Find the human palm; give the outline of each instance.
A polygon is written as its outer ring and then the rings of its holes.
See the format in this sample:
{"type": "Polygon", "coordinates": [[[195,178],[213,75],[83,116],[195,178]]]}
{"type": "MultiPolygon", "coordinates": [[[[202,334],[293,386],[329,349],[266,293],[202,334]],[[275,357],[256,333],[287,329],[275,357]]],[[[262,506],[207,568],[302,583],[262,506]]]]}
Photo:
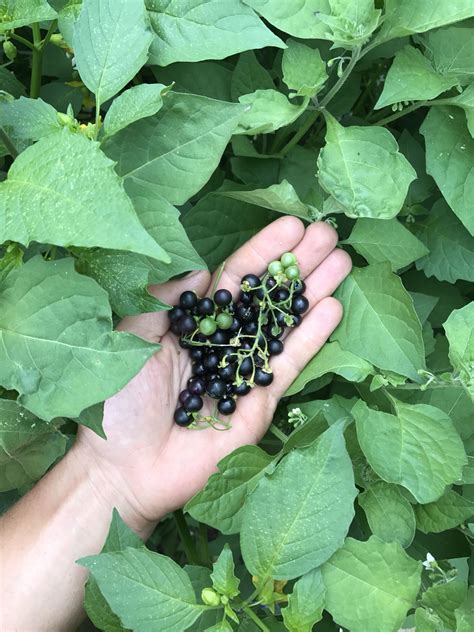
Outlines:
{"type": "MultiPolygon", "coordinates": [[[[180,347],[175,336],[169,331],[166,312],[147,314],[124,319],[119,328],[136,334],[151,341],[159,341],[163,348],[150,359],[138,375],[121,391],[106,402],[104,418],[105,441],[83,426],[79,429],[78,442],[126,498],[136,512],[152,521],[181,506],[204,485],[220,459],[241,445],[258,442],[267,429],[279,399],[304,366],[325,342],[341,318],[341,306],[331,295],[351,269],[350,259],[343,251],[335,249],[338,234],[328,225],[320,222],[305,228],[301,221],[292,217],[283,217],[269,225],[237,251],[227,262],[218,285],[237,295],[241,277],[248,273],[263,274],[268,263],[286,251],[293,251],[298,259],[310,306],[301,326],[288,335],[283,354],[272,359],[274,382],[267,388],[256,387],[248,396],[239,399],[237,409],[231,418],[232,428],[223,432],[207,429],[201,431],[182,428],[174,424],[173,417],[179,395],[192,371],[187,351],[180,347]]],[[[208,273],[200,271],[178,281],[150,288],[156,296],[168,303],[176,303],[183,289],[193,289],[202,297],[210,292],[213,282],[208,273]]]]}

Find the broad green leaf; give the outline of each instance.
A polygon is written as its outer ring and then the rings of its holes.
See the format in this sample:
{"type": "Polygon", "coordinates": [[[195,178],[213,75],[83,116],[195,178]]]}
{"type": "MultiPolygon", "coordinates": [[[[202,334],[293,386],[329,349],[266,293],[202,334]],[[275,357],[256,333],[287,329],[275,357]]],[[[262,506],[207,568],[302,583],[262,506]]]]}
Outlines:
{"type": "Polygon", "coordinates": [[[311,446],[303,450],[295,450],[286,456],[272,474],[261,479],[257,487],[246,500],[240,537],[242,554],[247,570],[260,578],[293,579],[319,566],[331,556],[342,544],[354,515],[353,502],[357,492],[355,488],[351,461],[345,447],[343,432],[343,423],[335,423],[311,446]]]}
{"type": "Polygon", "coordinates": [[[342,302],[345,314],[341,323],[332,336],[333,340],[338,341],[343,349],[363,358],[378,367],[410,378],[415,381],[421,381],[417,371],[424,368],[424,353],[421,326],[413,306],[412,299],[404,288],[399,277],[392,273],[389,264],[371,265],[363,269],[355,268],[336,293],[336,297],[342,302]]]}
{"type": "Polygon", "coordinates": [[[403,548],[407,548],[412,542],[415,535],[416,525],[415,514],[411,505],[397,486],[380,481],[373,484],[364,492],[358,495],[358,501],[365,513],[372,533],[385,542],[398,542],[403,548]]]}
{"type": "Polygon", "coordinates": [[[460,279],[468,281],[474,281],[474,243],[472,238],[444,200],[440,199],[434,205],[429,215],[414,225],[414,231],[417,236],[425,245],[428,251],[427,255],[419,259],[416,263],[417,269],[422,270],[428,276],[434,276],[441,281],[446,281],[453,283],[460,279]]]}
{"type": "Polygon", "coordinates": [[[341,348],[340,344],[337,341],[326,343],[311,361],[307,365],[288,389],[285,394],[286,396],[293,395],[299,392],[310,382],[328,373],[335,373],[350,381],[356,382],[360,382],[364,380],[373,372],[373,368],[370,363],[358,356],[341,348]]]}
{"type": "Polygon", "coordinates": [[[457,77],[441,75],[434,69],[430,61],[417,49],[412,46],[407,46],[397,53],[387,74],[382,93],[373,109],[379,109],[395,103],[406,101],[416,101],[433,99],[450,88],[459,83],[457,77]]]}
{"type": "Polygon", "coordinates": [[[288,48],[284,50],[282,60],[283,80],[289,89],[294,91],[293,95],[311,97],[315,96],[321,89],[328,77],[326,70],[326,64],[322,59],[319,51],[289,38],[286,43],[288,48]]]}
{"type": "Polygon", "coordinates": [[[15,75],[6,68],[4,66],[0,66],[0,90],[8,93],[12,95],[13,97],[18,98],[26,95],[25,87],[23,85],[15,76],[15,75]]]}
{"type": "Polygon", "coordinates": [[[239,588],[240,580],[236,577],[234,572],[235,570],[232,552],[227,543],[219,555],[217,560],[213,565],[213,571],[211,574],[213,588],[222,595],[225,595],[231,599],[235,597],[239,594],[239,588]]]}
{"type": "Polygon", "coordinates": [[[464,602],[454,611],[456,622],[456,632],[470,632],[474,624],[474,587],[470,585],[464,602]]]}
{"type": "Polygon", "coordinates": [[[327,26],[318,19],[318,13],[328,13],[330,9],[328,0],[286,0],[283,2],[280,0],[242,0],[254,9],[269,22],[280,30],[296,37],[314,39],[326,39],[327,26]]]}
{"type": "MultiPolygon", "coordinates": [[[[200,601],[202,589],[210,587],[212,583],[211,576],[211,571],[209,568],[200,566],[186,565],[184,569],[188,575],[194,590],[196,596],[200,601]]],[[[221,622],[223,614],[220,608],[210,609],[203,612],[202,616],[186,631],[193,632],[207,632],[208,628],[221,622]]]]}
{"type": "Polygon", "coordinates": [[[454,105],[463,109],[466,117],[467,125],[471,137],[474,137],[474,84],[467,86],[462,93],[454,97],[443,99],[443,102],[447,105],[454,105]]]}
{"type": "Polygon", "coordinates": [[[144,632],[155,632],[166,621],[166,632],[181,632],[186,629],[207,609],[203,606],[197,605],[193,588],[187,573],[168,557],[149,551],[144,548],[138,549],[128,547],[122,550],[81,558],[78,563],[89,569],[91,575],[96,581],[100,590],[114,613],[116,613],[125,627],[144,632]]]}
{"type": "Polygon", "coordinates": [[[415,505],[417,528],[424,533],[438,533],[455,527],[468,520],[474,516],[474,503],[453,491],[449,490],[440,498],[434,502],[422,505],[415,505]]]}
{"type": "Polygon", "coordinates": [[[474,485],[474,456],[468,456],[468,461],[467,465],[463,468],[462,477],[461,483],[463,484],[474,485]]]}
{"type": "Polygon", "coordinates": [[[269,46],[284,48],[284,43],[268,29],[253,11],[239,0],[181,0],[177,3],[166,0],[145,0],[154,34],[154,38],[150,50],[150,62],[162,66],[181,61],[195,62],[210,59],[222,59],[246,50],[263,48],[269,46]]]}
{"type": "Polygon", "coordinates": [[[385,543],[373,536],[367,542],[361,542],[348,537],[345,544],[322,568],[323,579],[326,587],[326,608],[337,623],[355,632],[380,632],[384,630],[393,632],[401,628],[407,612],[415,603],[421,580],[421,564],[407,555],[398,543],[385,543]]]}
{"type": "Polygon", "coordinates": [[[14,29],[37,22],[51,20],[56,17],[56,12],[46,0],[3,0],[0,5],[0,32],[6,31],[14,29]]]}
{"type": "Polygon", "coordinates": [[[421,33],[444,25],[453,23],[471,17],[474,13],[472,0],[452,0],[448,2],[444,0],[417,0],[415,6],[412,0],[385,0],[385,19],[378,38],[382,41],[415,33],[421,33]]]}
{"type": "Polygon", "coordinates": [[[232,100],[236,101],[243,95],[252,93],[260,89],[274,89],[274,84],[270,74],[258,61],[253,51],[247,51],[240,55],[238,61],[232,74],[231,87],[231,92],[232,100]]]}
{"type": "Polygon", "coordinates": [[[472,166],[474,159],[474,142],[467,129],[463,113],[453,107],[432,107],[429,112],[423,124],[420,129],[425,138],[426,148],[427,171],[432,175],[446,200],[449,205],[470,233],[474,236],[474,214],[472,210],[472,200],[474,196],[474,174],[472,170],[472,166]]]}
{"type": "Polygon", "coordinates": [[[288,606],[281,610],[286,628],[291,632],[312,632],[314,624],[318,622],[322,617],[322,612],[324,607],[325,587],[322,578],[321,571],[317,568],[307,573],[296,582],[291,593],[288,597],[288,606]]]}
{"type": "Polygon", "coordinates": [[[221,101],[231,101],[230,91],[232,78],[234,74],[230,68],[220,63],[212,61],[203,61],[201,62],[185,62],[173,64],[165,67],[153,66],[152,70],[158,82],[170,85],[173,83],[173,90],[180,93],[186,93],[204,96],[221,101]]]}
{"type": "Polygon", "coordinates": [[[56,110],[50,105],[39,99],[29,99],[21,96],[18,100],[0,102],[0,125],[8,129],[9,133],[15,141],[17,139],[29,141],[36,141],[51,134],[57,134],[62,128],[58,120],[56,110]]]}
{"type": "Polygon", "coordinates": [[[317,18],[322,21],[330,28],[330,32],[326,33],[325,37],[333,41],[335,47],[352,48],[356,48],[362,46],[369,38],[378,25],[381,12],[381,9],[375,9],[373,0],[352,0],[348,3],[347,0],[329,0],[329,3],[331,11],[330,15],[322,13],[317,13],[317,18]]]}
{"type": "Polygon", "coordinates": [[[464,383],[474,398],[474,330],[473,326],[474,320],[474,302],[472,302],[461,309],[454,310],[443,325],[449,342],[449,356],[452,366],[459,372],[464,383]]]}
{"type": "Polygon", "coordinates": [[[233,632],[233,629],[231,625],[226,621],[222,621],[218,623],[217,623],[211,627],[207,628],[206,628],[205,632],[233,632]]]}
{"type": "Polygon", "coordinates": [[[397,140],[400,150],[414,167],[417,173],[417,179],[413,181],[410,185],[405,203],[405,208],[408,213],[416,209],[416,205],[421,204],[431,196],[435,188],[434,180],[426,172],[425,150],[422,144],[423,138],[418,133],[416,138],[409,133],[405,128],[397,140]]]}
{"type": "Polygon", "coordinates": [[[201,189],[218,165],[223,152],[244,110],[243,106],[217,101],[199,96],[171,92],[167,96],[161,111],[155,116],[140,120],[103,142],[104,151],[117,163],[117,172],[125,178],[132,178],[139,183],[148,183],[156,185],[157,192],[172,204],[182,204],[201,189]]]}
{"type": "Polygon", "coordinates": [[[455,610],[463,604],[467,594],[467,584],[463,582],[454,580],[450,582],[431,586],[423,593],[421,600],[424,606],[435,612],[450,630],[454,630],[456,625],[455,610]]]}
{"type": "Polygon", "coordinates": [[[113,170],[113,163],[104,156],[96,143],[79,134],[72,134],[65,128],[61,134],[47,137],[25,150],[15,161],[9,171],[7,180],[0,185],[0,240],[11,240],[27,245],[32,241],[65,246],[102,247],[133,251],[156,258],[167,263],[170,258],[146,231],[140,223],[118,177],[113,170]]]}
{"type": "Polygon", "coordinates": [[[123,387],[141,368],[158,347],[130,334],[112,331],[112,316],[105,292],[92,279],[75,273],[72,258],[48,262],[39,257],[35,257],[8,275],[0,285],[0,336],[2,343],[0,354],[0,383],[6,388],[20,392],[19,403],[38,416],[46,420],[61,416],[75,418],[84,409],[111,396],[123,387]]]}
{"type": "Polygon", "coordinates": [[[258,90],[251,94],[244,95],[239,98],[240,103],[247,106],[247,111],[241,116],[238,127],[235,133],[251,135],[271,133],[294,122],[306,109],[308,102],[307,97],[300,106],[291,103],[284,94],[272,89],[258,90]]]}
{"type": "Polygon", "coordinates": [[[442,411],[432,406],[421,404],[410,405],[392,398],[395,414],[391,414],[371,409],[361,399],[352,409],[352,413],[356,420],[357,435],[360,446],[373,470],[386,482],[398,484],[408,489],[420,503],[430,503],[441,497],[446,486],[460,479],[463,467],[467,462],[464,446],[450,418],[442,411]]]}
{"type": "Polygon", "coordinates": [[[265,470],[272,462],[273,458],[258,447],[249,445],[237,449],[218,463],[219,472],[212,475],[203,490],[199,492],[186,504],[185,509],[194,519],[210,525],[225,534],[239,533],[241,526],[242,516],[245,499],[255,487],[264,474],[265,470]]]}
{"type": "Polygon", "coordinates": [[[66,3],[61,3],[65,5],[58,9],[58,26],[59,30],[67,44],[73,49],[74,31],[74,27],[78,19],[81,12],[83,0],[67,0],[66,3]]]}
{"type": "Polygon", "coordinates": [[[418,607],[415,612],[415,628],[416,632],[444,632],[445,628],[441,620],[435,612],[418,607]]]}
{"type": "Polygon", "coordinates": [[[145,8],[143,0],[83,0],[83,6],[78,19],[74,26],[73,47],[78,71],[84,83],[95,95],[99,106],[119,92],[135,75],[147,61],[148,49],[153,38],[148,26],[145,8]]]}
{"type": "Polygon", "coordinates": [[[226,190],[222,192],[222,195],[264,208],[278,212],[287,215],[293,215],[306,220],[311,220],[311,213],[307,206],[302,203],[292,185],[286,180],[282,180],[279,184],[275,184],[265,189],[256,189],[252,191],[243,190],[239,191],[226,190]]]}
{"type": "Polygon", "coordinates": [[[43,100],[53,106],[58,112],[66,112],[69,105],[71,105],[74,115],[77,116],[82,107],[83,99],[83,95],[80,88],[75,84],[72,86],[56,81],[42,85],[40,91],[40,95],[43,100]]]}
{"type": "Polygon", "coordinates": [[[0,399],[0,491],[4,492],[9,490],[21,488],[37,481],[57,459],[64,455],[66,447],[66,437],[59,431],[62,421],[57,419],[49,423],[45,423],[17,404],[14,400],[0,399]]]}
{"type": "Polygon", "coordinates": [[[321,186],[343,206],[345,214],[350,217],[370,217],[382,219],[389,219],[395,216],[400,210],[406,197],[409,185],[416,177],[416,172],[407,160],[398,150],[397,142],[390,132],[382,127],[363,127],[353,126],[344,128],[331,115],[326,114],[327,129],[325,146],[321,151],[318,159],[319,179],[321,186]]]}
{"type": "Polygon", "coordinates": [[[359,218],[356,222],[349,237],[343,242],[353,246],[355,250],[370,263],[389,262],[393,271],[400,269],[428,254],[428,248],[395,218],[388,220],[365,218],[359,218]]]}
{"type": "Polygon", "coordinates": [[[421,293],[414,292],[410,292],[410,295],[413,301],[414,307],[419,319],[421,324],[424,325],[437,303],[439,299],[438,297],[431,296],[421,293]]]}
{"type": "Polygon", "coordinates": [[[170,88],[161,84],[142,84],[128,89],[116,98],[107,112],[104,122],[104,132],[106,136],[111,136],[132,123],[140,119],[154,115],[161,109],[163,102],[163,97],[170,88]]]}
{"type": "Polygon", "coordinates": [[[453,26],[428,32],[421,40],[426,50],[425,54],[430,58],[436,71],[441,75],[457,77],[462,82],[474,74],[474,48],[472,45],[472,29],[453,26]]]}

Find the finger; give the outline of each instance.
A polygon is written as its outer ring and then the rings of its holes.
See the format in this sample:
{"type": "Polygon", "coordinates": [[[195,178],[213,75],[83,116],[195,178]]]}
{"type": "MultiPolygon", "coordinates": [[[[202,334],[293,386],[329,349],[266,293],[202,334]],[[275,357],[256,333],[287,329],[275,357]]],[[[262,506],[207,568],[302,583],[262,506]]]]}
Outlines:
{"type": "Polygon", "coordinates": [[[334,249],[326,258],[305,280],[306,288],[305,295],[308,299],[310,308],[314,307],[319,301],[326,297],[331,295],[350,272],[352,267],[352,262],[350,256],[344,251],[340,249],[334,249]]]}
{"type": "Polygon", "coordinates": [[[298,262],[300,269],[302,278],[306,278],[336,247],[338,240],[338,235],[334,228],[324,222],[317,222],[312,224],[306,229],[304,237],[293,250],[298,262]]]}
{"type": "MultiPolygon", "coordinates": [[[[178,302],[180,294],[186,290],[193,290],[199,295],[204,295],[209,284],[210,274],[204,270],[200,270],[191,273],[181,279],[165,283],[161,285],[154,285],[149,287],[150,293],[161,301],[168,304],[172,305],[178,302]]],[[[169,328],[169,322],[167,311],[161,311],[142,314],[137,316],[125,317],[120,323],[116,329],[133,333],[151,342],[158,342],[169,328]]]]}

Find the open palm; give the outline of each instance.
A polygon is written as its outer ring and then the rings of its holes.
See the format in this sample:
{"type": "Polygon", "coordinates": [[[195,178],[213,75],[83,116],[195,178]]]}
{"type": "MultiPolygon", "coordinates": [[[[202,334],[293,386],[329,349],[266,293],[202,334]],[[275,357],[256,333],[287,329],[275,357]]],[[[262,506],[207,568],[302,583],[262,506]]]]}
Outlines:
{"type": "MultiPolygon", "coordinates": [[[[227,288],[237,297],[241,277],[248,273],[262,274],[270,261],[287,251],[293,251],[298,259],[310,306],[301,326],[287,335],[284,354],[272,359],[274,381],[269,388],[256,387],[248,396],[239,399],[237,409],[232,418],[232,429],[222,432],[209,429],[197,431],[176,426],[172,420],[179,393],[184,388],[191,373],[191,365],[187,351],[180,347],[175,336],[168,331],[168,320],[166,312],[148,314],[124,319],[119,329],[130,331],[151,341],[159,341],[163,348],[150,359],[141,371],[123,390],[106,402],[103,426],[108,438],[106,442],[87,428],[81,427],[78,436],[79,443],[125,497],[134,509],[149,520],[156,520],[165,513],[181,506],[204,485],[220,459],[239,446],[257,442],[264,434],[270,422],[279,399],[304,366],[322,346],[341,318],[341,306],[331,295],[351,269],[350,259],[343,251],[336,249],[337,234],[329,225],[320,222],[305,228],[301,221],[292,217],[283,217],[272,223],[244,245],[228,260],[218,286],[227,288]]],[[[176,303],[182,290],[193,289],[202,297],[211,290],[212,280],[207,272],[200,271],[180,280],[151,288],[152,293],[167,303],[176,303]]]]}

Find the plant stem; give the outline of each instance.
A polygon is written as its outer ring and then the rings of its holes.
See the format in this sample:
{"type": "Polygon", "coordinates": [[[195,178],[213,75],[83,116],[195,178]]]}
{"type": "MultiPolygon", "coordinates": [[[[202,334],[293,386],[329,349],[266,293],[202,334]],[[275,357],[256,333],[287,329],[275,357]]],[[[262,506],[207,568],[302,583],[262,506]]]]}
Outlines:
{"type": "Polygon", "coordinates": [[[199,533],[198,548],[199,556],[201,561],[201,565],[205,566],[210,568],[212,566],[209,552],[208,539],[208,527],[203,523],[199,523],[199,533]]]}
{"type": "Polygon", "coordinates": [[[288,441],[288,436],[281,431],[276,425],[272,424],[271,424],[269,428],[270,432],[275,436],[284,444],[288,441]]]}
{"type": "Polygon", "coordinates": [[[58,21],[54,19],[51,23],[49,28],[44,39],[43,40],[40,45],[41,50],[42,50],[46,47],[50,40],[53,34],[57,27],[58,21]]]}
{"type": "Polygon", "coordinates": [[[389,116],[383,118],[373,123],[374,125],[381,126],[386,125],[414,111],[429,104],[429,102],[425,101],[420,101],[407,107],[400,111],[396,112],[389,116]]]}
{"type": "Polygon", "coordinates": [[[181,509],[180,509],[173,512],[179,535],[189,563],[195,565],[199,565],[199,559],[187,522],[181,509]]]}
{"type": "Polygon", "coordinates": [[[8,150],[10,154],[14,159],[18,156],[19,152],[15,145],[8,135],[2,127],[0,127],[0,139],[8,150]]]}
{"type": "Polygon", "coordinates": [[[26,39],[21,36],[14,33],[11,33],[9,36],[10,39],[13,39],[21,43],[27,47],[32,50],[34,50],[34,46],[33,43],[26,39]]]}
{"type": "Polygon", "coordinates": [[[30,98],[35,99],[39,97],[40,89],[41,85],[42,71],[43,51],[41,47],[41,32],[39,23],[36,23],[31,26],[33,33],[33,45],[32,68],[30,87],[30,98]]]}
{"type": "Polygon", "coordinates": [[[255,624],[258,628],[265,632],[270,632],[270,630],[248,606],[244,606],[243,610],[247,615],[255,624]]]}

